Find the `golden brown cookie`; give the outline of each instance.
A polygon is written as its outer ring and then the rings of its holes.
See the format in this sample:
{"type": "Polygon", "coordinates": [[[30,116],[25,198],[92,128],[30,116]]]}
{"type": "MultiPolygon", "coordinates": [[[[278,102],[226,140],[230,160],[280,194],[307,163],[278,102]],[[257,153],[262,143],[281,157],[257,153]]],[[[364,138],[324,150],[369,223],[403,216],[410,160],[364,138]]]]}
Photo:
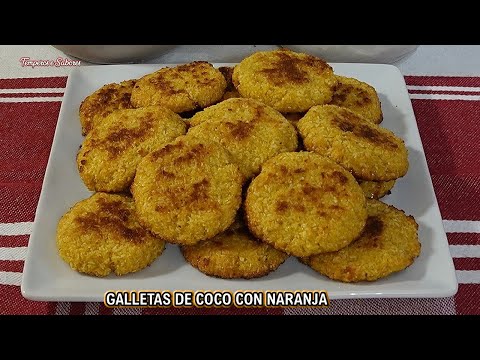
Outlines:
{"type": "Polygon", "coordinates": [[[150,106],[144,108],[119,110],[110,114],[87,135],[77,156],[77,164],[81,178],[89,190],[95,191],[114,192],[127,191],[133,180],[137,166],[141,159],[150,152],[172,141],[179,136],[186,133],[186,124],[179,115],[166,108],[158,106],[150,106]]]}
{"type": "Polygon", "coordinates": [[[393,207],[376,200],[367,200],[368,217],[366,226],[360,237],[348,246],[336,252],[315,255],[301,260],[316,271],[332,279],[344,282],[374,281],[404,269],[411,265],[420,254],[421,246],[418,237],[418,225],[412,216],[406,216],[404,212],[393,207]]]}
{"type": "Polygon", "coordinates": [[[303,143],[306,149],[327,156],[351,172],[357,179],[375,181],[387,181],[399,178],[406,174],[409,166],[407,149],[403,140],[389,130],[372,123],[348,109],[332,105],[322,105],[311,108],[299,122],[297,127],[303,139],[303,143]]]}
{"type": "Polygon", "coordinates": [[[165,241],[155,237],[142,227],[138,222],[133,201],[131,197],[124,195],[100,193],[95,193],[90,197],[75,204],[67,213],[63,215],[58,224],[56,238],[57,249],[62,259],[69,264],[71,268],[79,272],[100,277],[106,276],[112,273],[122,275],[141,270],[149,265],[162,254],[165,246],[165,241]]]}
{"type": "Polygon", "coordinates": [[[247,180],[258,174],[263,163],[272,157],[282,152],[296,151],[298,143],[296,130],[279,112],[255,100],[240,98],[233,98],[209,107],[193,116],[189,123],[193,126],[189,129],[187,136],[193,136],[201,138],[214,140],[224,146],[230,153],[247,180]]]}
{"type": "Polygon", "coordinates": [[[127,109],[134,108],[130,101],[131,93],[136,81],[137,80],[129,80],[118,83],[120,84],[114,83],[105,85],[84,99],[80,105],[79,112],[80,121],[82,128],[82,135],[86,135],[92,128],[113,111],[121,109],[127,109]]]}
{"type": "Polygon", "coordinates": [[[233,163],[229,154],[220,144],[210,140],[185,136],[181,136],[174,141],[146,156],[139,164],[131,190],[136,203],[137,212],[141,223],[155,234],[169,242],[186,245],[190,245],[210,238],[225,230],[233,223],[237,211],[240,206],[243,178],[237,165],[233,163]]]}
{"type": "Polygon", "coordinates": [[[373,123],[378,124],[382,123],[383,117],[380,100],[376,91],[371,85],[356,79],[337,75],[338,84],[335,90],[332,100],[330,104],[347,108],[360,115],[373,123]]]}
{"type": "Polygon", "coordinates": [[[245,58],[234,68],[232,80],[241,97],[252,98],[262,102],[283,113],[296,112],[305,112],[313,106],[330,102],[332,98],[337,81],[332,69],[326,62],[319,58],[306,54],[285,50],[257,52],[245,58]]]}
{"type": "Polygon", "coordinates": [[[131,99],[133,106],[138,108],[150,105],[160,105],[168,108],[175,112],[179,113],[191,111],[199,108],[203,108],[215,103],[221,99],[225,91],[226,86],[226,82],[221,72],[208,62],[202,61],[197,61],[177,66],[172,68],[166,67],[145,76],[138,80],[133,89],[131,99]]]}
{"type": "Polygon", "coordinates": [[[283,153],[271,159],[264,164],[261,172],[252,182],[247,191],[245,208],[248,227],[256,237],[282,251],[295,256],[307,256],[329,251],[334,251],[346,246],[360,234],[366,222],[366,199],[359,185],[350,173],[328,158],[309,152],[297,152],[295,153],[283,153]]]}
{"type": "Polygon", "coordinates": [[[193,245],[181,247],[182,254],[188,263],[207,275],[226,279],[241,278],[248,279],[262,277],[277,269],[289,256],[265,243],[260,242],[251,235],[242,221],[237,220],[230,228],[211,239],[193,245]]]}

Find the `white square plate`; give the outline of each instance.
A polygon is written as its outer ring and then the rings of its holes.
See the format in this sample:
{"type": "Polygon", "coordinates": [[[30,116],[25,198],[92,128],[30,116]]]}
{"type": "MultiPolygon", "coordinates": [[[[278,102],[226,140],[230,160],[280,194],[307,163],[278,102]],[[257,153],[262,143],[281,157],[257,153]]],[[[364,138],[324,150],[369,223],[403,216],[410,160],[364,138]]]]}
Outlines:
{"type": "MultiPolygon", "coordinates": [[[[410,167],[406,176],[398,180],[390,195],[382,200],[414,216],[419,225],[419,236],[422,246],[421,254],[414,264],[405,270],[375,282],[348,284],[329,280],[300,263],[294,257],[290,258],[276,271],[263,278],[251,280],[224,280],[206,276],[185,262],[177,246],[168,245],[164,253],[149,267],[139,272],[120,277],[112,275],[105,278],[90,277],[73,271],[58,255],[55,242],[56,226],[62,215],[75,203],[91,195],[78,175],[75,157],[82,140],[78,111],[79,105],[84,98],[105,84],[140,77],[165,65],[110,65],[75,68],[69,76],[39,201],[24,268],[21,290],[24,297],[34,300],[55,301],[102,301],[106,290],[140,290],[145,289],[172,290],[237,290],[242,289],[257,290],[327,290],[330,298],[415,297],[444,297],[454,295],[458,289],[454,268],[425,157],[414,114],[403,77],[398,69],[391,65],[363,64],[332,64],[337,74],[354,77],[375,87],[381,100],[384,119],[382,125],[404,139],[408,148],[410,167]]],[[[233,64],[214,64],[220,67],[233,64]]]]}

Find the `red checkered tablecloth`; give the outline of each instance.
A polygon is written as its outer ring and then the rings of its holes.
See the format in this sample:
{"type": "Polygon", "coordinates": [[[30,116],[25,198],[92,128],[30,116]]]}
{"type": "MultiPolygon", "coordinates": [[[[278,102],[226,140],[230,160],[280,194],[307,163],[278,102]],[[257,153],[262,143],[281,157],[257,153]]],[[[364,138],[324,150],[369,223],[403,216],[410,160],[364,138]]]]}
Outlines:
{"type": "Polygon", "coordinates": [[[23,299],[20,290],[21,278],[29,237],[25,230],[31,228],[41,188],[66,82],[66,77],[55,77],[8,79],[0,79],[0,314],[256,314],[464,314],[480,314],[480,92],[480,77],[405,76],[419,128],[455,266],[459,285],[458,293],[454,297],[431,299],[374,299],[332,300],[330,308],[318,309],[243,309],[239,308],[221,309],[188,309],[182,308],[160,309],[113,309],[105,307],[102,303],[36,302],[23,299]]]}

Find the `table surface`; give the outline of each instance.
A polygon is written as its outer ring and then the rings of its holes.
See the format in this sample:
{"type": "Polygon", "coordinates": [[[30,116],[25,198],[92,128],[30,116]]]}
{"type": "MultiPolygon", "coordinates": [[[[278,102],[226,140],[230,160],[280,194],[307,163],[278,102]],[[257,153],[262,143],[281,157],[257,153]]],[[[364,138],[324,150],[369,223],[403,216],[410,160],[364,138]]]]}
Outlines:
{"type": "MultiPolygon", "coordinates": [[[[22,67],[19,60],[22,56],[34,59],[54,59],[65,55],[51,46],[1,45],[0,50],[0,183],[0,295],[0,314],[150,314],[215,313],[234,314],[243,313],[290,314],[480,314],[480,187],[480,133],[478,122],[480,115],[480,46],[456,46],[422,45],[413,53],[395,64],[405,76],[421,136],[456,270],[459,287],[458,293],[450,298],[430,299],[381,299],[335,300],[328,309],[224,309],[175,309],[158,311],[150,309],[110,309],[99,303],[35,302],[24,299],[20,292],[21,275],[31,226],[35,211],[66,81],[72,67],[22,67]]],[[[181,45],[174,50],[147,63],[177,63],[199,60],[214,62],[236,62],[254,51],[274,49],[276,45],[225,45],[219,46],[181,45]]],[[[90,65],[82,61],[82,66],[90,65]]]]}

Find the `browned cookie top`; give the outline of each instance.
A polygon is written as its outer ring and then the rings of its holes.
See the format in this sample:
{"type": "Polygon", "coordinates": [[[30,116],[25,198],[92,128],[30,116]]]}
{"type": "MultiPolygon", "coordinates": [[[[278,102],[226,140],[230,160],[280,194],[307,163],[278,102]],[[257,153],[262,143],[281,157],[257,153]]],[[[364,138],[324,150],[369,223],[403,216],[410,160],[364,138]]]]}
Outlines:
{"type": "Polygon", "coordinates": [[[124,81],[119,84],[115,83],[105,85],[84,99],[81,104],[79,110],[80,121],[82,126],[82,134],[85,135],[97,124],[104,118],[112,112],[116,110],[134,108],[130,101],[131,93],[136,82],[136,80],[127,80],[129,81],[124,81]]]}
{"type": "Polygon", "coordinates": [[[264,164],[261,172],[252,182],[248,188],[245,205],[248,226],[254,235],[278,249],[295,256],[307,256],[328,251],[334,251],[346,246],[358,236],[364,227],[366,219],[365,197],[359,185],[350,173],[328,158],[309,152],[300,152],[296,153],[281,153],[264,164]]]}
{"type": "Polygon", "coordinates": [[[283,113],[294,112],[304,112],[314,105],[323,104],[330,102],[337,82],[332,69],[326,62],[319,58],[306,54],[283,50],[256,52],[243,60],[235,67],[232,78],[234,84],[242,97],[252,98],[261,101],[283,113]]]}
{"type": "Polygon", "coordinates": [[[151,105],[162,105],[178,113],[186,112],[205,107],[215,103],[220,100],[225,91],[227,84],[221,72],[208,62],[202,61],[198,61],[181,65],[172,68],[166,67],[145,76],[138,80],[132,92],[131,102],[136,108],[151,105]]]}
{"type": "Polygon", "coordinates": [[[395,272],[400,271],[411,265],[420,254],[421,246],[418,237],[418,225],[412,216],[408,216],[402,211],[373,199],[367,201],[368,218],[364,229],[360,237],[348,246],[336,252],[316,255],[302,260],[315,270],[333,279],[346,282],[373,281],[387,276],[395,272]]]}

